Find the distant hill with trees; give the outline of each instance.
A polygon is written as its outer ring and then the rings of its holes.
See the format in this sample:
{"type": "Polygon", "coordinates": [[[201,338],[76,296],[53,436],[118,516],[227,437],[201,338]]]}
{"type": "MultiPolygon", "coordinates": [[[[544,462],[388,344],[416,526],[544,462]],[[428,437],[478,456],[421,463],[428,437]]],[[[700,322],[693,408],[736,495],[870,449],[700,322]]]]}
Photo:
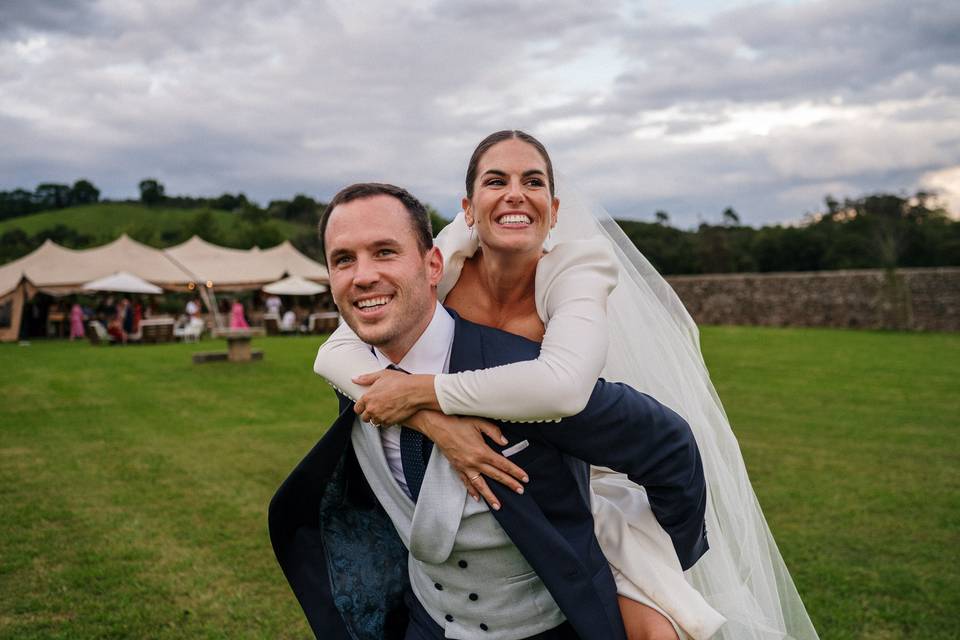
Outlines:
{"type": "MultiPolygon", "coordinates": [[[[256,246],[264,248],[289,240],[300,250],[314,259],[320,259],[316,228],[326,203],[299,193],[289,200],[273,200],[265,208],[250,200],[242,193],[227,193],[211,198],[167,195],[164,185],[154,178],[144,178],[138,185],[141,196],[138,201],[99,201],[100,191],[88,180],[78,180],[73,186],[50,183],[41,184],[33,191],[22,189],[0,192],[0,265],[27,254],[49,239],[69,248],[80,249],[107,243],[124,233],[141,242],[159,248],[177,245],[195,235],[218,245],[247,249],[256,246]]],[[[436,231],[449,222],[431,209],[436,231]]]]}
{"type": "Polygon", "coordinates": [[[213,243],[240,248],[249,248],[255,245],[269,247],[288,239],[310,236],[314,230],[306,225],[274,220],[252,224],[229,212],[207,208],[181,209],[162,207],[151,208],[138,203],[102,202],[97,204],[43,212],[0,222],[0,261],[6,262],[30,252],[49,238],[66,247],[80,249],[107,243],[124,233],[141,242],[159,248],[180,244],[195,234],[213,243]]]}
{"type": "Polygon", "coordinates": [[[20,188],[9,191],[0,191],[0,220],[31,214],[36,212],[94,203],[99,201],[100,192],[92,183],[85,179],[79,179],[72,186],[58,183],[40,183],[33,192],[20,188]]]}
{"type": "MultiPolygon", "coordinates": [[[[626,234],[662,274],[798,271],[960,265],[960,222],[951,219],[930,194],[919,192],[910,196],[881,193],[840,201],[827,196],[822,213],[808,215],[802,224],[793,226],[769,225],[758,228],[742,225],[735,209],[723,209],[716,224],[703,223],[690,231],[671,226],[669,212],[656,211],[652,221],[617,220],[626,234]]],[[[64,246],[77,249],[104,244],[124,233],[143,243],[160,248],[175,245],[196,234],[209,242],[238,248],[269,247],[287,240],[313,259],[320,259],[316,228],[326,203],[299,193],[289,200],[274,200],[262,207],[241,193],[213,197],[169,196],[160,181],[146,177],[138,185],[141,196],[138,201],[99,201],[100,191],[85,178],[72,184],[42,183],[34,190],[0,191],[0,263],[6,263],[33,250],[49,238],[64,246]]],[[[435,233],[449,222],[429,206],[435,233]]]]}
{"type": "Polygon", "coordinates": [[[719,224],[702,223],[695,230],[680,230],[669,225],[669,213],[661,211],[655,213],[655,222],[619,220],[620,226],[631,240],[662,274],[813,271],[842,269],[953,266],[960,266],[960,221],[952,220],[930,194],[919,192],[911,196],[880,193],[841,201],[827,196],[823,213],[808,215],[802,224],[796,226],[770,225],[757,228],[741,225],[738,214],[731,208],[724,209],[719,224]]]}

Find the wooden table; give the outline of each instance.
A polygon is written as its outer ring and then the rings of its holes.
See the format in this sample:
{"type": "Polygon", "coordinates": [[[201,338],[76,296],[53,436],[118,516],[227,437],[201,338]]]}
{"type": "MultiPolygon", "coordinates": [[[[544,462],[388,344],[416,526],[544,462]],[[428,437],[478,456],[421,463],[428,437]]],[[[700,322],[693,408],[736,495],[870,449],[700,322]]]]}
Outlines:
{"type": "Polygon", "coordinates": [[[146,343],[151,343],[172,342],[174,339],[174,328],[175,322],[173,317],[160,317],[146,318],[141,320],[139,327],[141,335],[141,342],[146,343]]]}
{"type": "Polygon", "coordinates": [[[261,360],[264,352],[251,350],[251,339],[255,336],[263,336],[265,331],[261,328],[248,328],[246,329],[213,329],[212,334],[214,338],[226,338],[228,347],[228,352],[202,352],[193,354],[193,361],[197,363],[227,360],[233,362],[248,362],[254,360],[261,360]]]}
{"type": "Polygon", "coordinates": [[[311,314],[308,319],[308,329],[310,333],[329,333],[335,330],[339,323],[339,313],[335,311],[319,312],[311,314]]]}
{"type": "Polygon", "coordinates": [[[68,336],[69,318],[67,313],[60,311],[49,311],[47,318],[47,336],[61,338],[68,336]]]}

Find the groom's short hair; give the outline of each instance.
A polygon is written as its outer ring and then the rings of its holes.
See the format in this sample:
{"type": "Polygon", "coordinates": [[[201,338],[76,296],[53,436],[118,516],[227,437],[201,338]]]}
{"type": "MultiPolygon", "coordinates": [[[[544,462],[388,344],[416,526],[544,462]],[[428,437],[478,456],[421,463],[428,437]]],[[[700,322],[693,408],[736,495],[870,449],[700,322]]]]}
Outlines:
{"type": "Polygon", "coordinates": [[[425,254],[433,245],[433,236],[430,216],[425,206],[416,198],[405,189],[387,183],[356,183],[341,189],[328,204],[321,217],[318,229],[322,263],[326,266],[325,241],[325,233],[330,216],[337,206],[361,199],[382,195],[393,197],[401,202],[409,215],[411,226],[416,238],[421,254],[425,254]]]}

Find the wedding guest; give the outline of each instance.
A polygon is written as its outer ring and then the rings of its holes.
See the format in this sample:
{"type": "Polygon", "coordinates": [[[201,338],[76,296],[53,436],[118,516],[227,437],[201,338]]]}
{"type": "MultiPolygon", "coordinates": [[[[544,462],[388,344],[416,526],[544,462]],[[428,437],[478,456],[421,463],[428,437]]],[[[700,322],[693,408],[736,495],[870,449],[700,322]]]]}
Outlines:
{"type": "Polygon", "coordinates": [[[83,338],[85,334],[84,327],[84,312],[79,302],[75,302],[71,307],[70,318],[70,339],[71,341],[77,338],[83,338]]]}
{"type": "Polygon", "coordinates": [[[114,312],[109,321],[107,328],[108,333],[113,336],[114,340],[122,344],[126,344],[127,340],[127,334],[124,328],[124,319],[126,310],[124,306],[126,300],[122,300],[116,307],[114,312]]]}
{"type": "Polygon", "coordinates": [[[234,299],[232,304],[230,326],[231,329],[245,329],[250,327],[245,318],[244,306],[238,299],[234,299]]]}
{"type": "Polygon", "coordinates": [[[286,331],[295,331],[297,324],[297,320],[295,312],[291,309],[288,309],[284,314],[281,321],[281,330],[286,331]]]}
{"type": "Polygon", "coordinates": [[[266,298],[265,304],[267,313],[271,313],[279,316],[280,309],[282,305],[282,301],[280,297],[274,294],[266,298]]]}
{"type": "Polygon", "coordinates": [[[196,298],[191,298],[186,304],[185,311],[188,317],[192,318],[198,315],[200,310],[200,305],[196,298]]]}
{"type": "Polygon", "coordinates": [[[133,307],[129,299],[124,298],[121,303],[120,307],[121,311],[118,311],[118,315],[120,315],[124,333],[128,335],[135,332],[134,323],[134,314],[133,307]]]}
{"type": "Polygon", "coordinates": [[[138,331],[140,323],[143,317],[143,307],[141,301],[138,299],[133,305],[133,313],[132,332],[135,333],[138,331]]]}

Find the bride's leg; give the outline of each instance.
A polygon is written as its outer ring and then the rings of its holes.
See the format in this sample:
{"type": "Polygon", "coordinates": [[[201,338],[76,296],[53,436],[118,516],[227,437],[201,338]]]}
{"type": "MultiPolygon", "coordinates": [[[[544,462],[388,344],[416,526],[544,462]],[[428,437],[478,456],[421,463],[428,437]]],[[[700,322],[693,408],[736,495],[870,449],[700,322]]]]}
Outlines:
{"type": "Polygon", "coordinates": [[[668,619],[654,609],[622,595],[618,595],[618,603],[624,623],[626,633],[628,640],[679,640],[673,626],[668,619]]]}

